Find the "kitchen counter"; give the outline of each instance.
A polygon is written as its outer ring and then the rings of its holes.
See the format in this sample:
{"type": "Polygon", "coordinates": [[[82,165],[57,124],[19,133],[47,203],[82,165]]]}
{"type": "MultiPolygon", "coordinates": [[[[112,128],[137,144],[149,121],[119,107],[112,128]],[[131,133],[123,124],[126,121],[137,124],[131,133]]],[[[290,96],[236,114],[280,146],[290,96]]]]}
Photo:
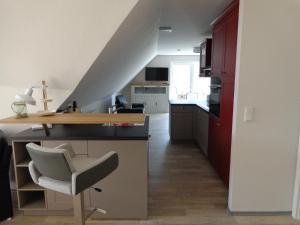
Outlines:
{"type": "Polygon", "coordinates": [[[172,105],[195,105],[203,109],[204,111],[209,112],[209,104],[208,102],[204,100],[200,101],[194,100],[169,100],[169,103],[172,105]]]}
{"type": "Polygon", "coordinates": [[[105,215],[98,213],[93,214],[91,218],[108,219],[147,219],[148,211],[148,161],[149,117],[145,117],[145,121],[143,125],[129,126],[104,126],[100,124],[73,124],[63,125],[55,124],[50,131],[50,135],[46,136],[43,130],[34,131],[28,129],[15,135],[12,139],[13,154],[14,158],[15,178],[19,186],[17,188],[18,204],[19,210],[23,211],[24,215],[69,215],[72,210],[72,197],[41,188],[36,189],[28,172],[28,165],[30,158],[25,145],[30,142],[34,142],[44,147],[52,148],[60,145],[64,143],[69,143],[73,148],[75,154],[79,157],[87,157],[100,158],[110,151],[115,151],[119,157],[119,165],[112,175],[92,186],[102,190],[101,194],[91,189],[85,190],[85,202],[86,206],[101,207],[108,211],[105,215]],[[30,201],[25,201],[22,199],[29,199],[30,201]],[[28,187],[35,187],[32,189],[28,189],[28,187]]]}
{"type": "Polygon", "coordinates": [[[17,134],[11,138],[16,141],[19,140],[84,140],[144,140],[148,140],[149,136],[149,117],[146,117],[144,125],[130,126],[104,126],[96,124],[65,125],[53,125],[53,129],[49,129],[51,135],[47,136],[44,135],[44,130],[36,130],[28,129],[17,134]]]}

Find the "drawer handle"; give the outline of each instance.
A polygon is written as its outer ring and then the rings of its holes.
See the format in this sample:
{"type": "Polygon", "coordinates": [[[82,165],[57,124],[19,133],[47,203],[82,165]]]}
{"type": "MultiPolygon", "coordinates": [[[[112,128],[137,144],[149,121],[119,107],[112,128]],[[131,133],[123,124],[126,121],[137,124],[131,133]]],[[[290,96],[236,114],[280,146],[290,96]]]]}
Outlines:
{"type": "Polygon", "coordinates": [[[102,192],[102,189],[95,187],[93,187],[96,192],[102,192]]]}

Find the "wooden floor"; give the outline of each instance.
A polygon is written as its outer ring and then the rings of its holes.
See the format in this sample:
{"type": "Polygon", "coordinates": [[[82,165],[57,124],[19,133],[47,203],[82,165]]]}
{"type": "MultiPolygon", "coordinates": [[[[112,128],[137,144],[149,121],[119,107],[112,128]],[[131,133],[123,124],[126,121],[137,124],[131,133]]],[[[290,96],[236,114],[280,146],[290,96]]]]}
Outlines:
{"type": "MultiPolygon", "coordinates": [[[[281,225],[300,224],[300,222],[294,220],[289,216],[230,216],[227,211],[227,191],[226,189],[204,156],[193,143],[170,144],[168,132],[168,114],[160,114],[158,115],[151,115],[150,122],[150,132],[152,137],[150,141],[149,166],[149,174],[150,178],[149,185],[149,219],[141,221],[139,220],[122,220],[112,221],[88,220],[87,224],[97,224],[122,225],[140,224],[149,225],[170,224],[183,225],[185,224],[218,225],[281,225]]],[[[10,222],[4,224],[29,225],[69,225],[73,224],[73,217],[56,217],[52,216],[46,217],[29,217],[18,215],[10,222]]]]}

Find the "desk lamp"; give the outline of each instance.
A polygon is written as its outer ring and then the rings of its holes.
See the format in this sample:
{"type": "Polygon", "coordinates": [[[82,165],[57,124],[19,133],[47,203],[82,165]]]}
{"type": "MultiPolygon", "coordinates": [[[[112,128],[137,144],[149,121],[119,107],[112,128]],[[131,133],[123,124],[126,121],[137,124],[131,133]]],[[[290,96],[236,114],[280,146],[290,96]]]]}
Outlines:
{"type": "Polygon", "coordinates": [[[36,105],[36,101],[32,96],[34,87],[27,88],[24,94],[20,94],[15,96],[15,102],[12,103],[11,107],[14,113],[15,111],[17,118],[23,118],[28,116],[27,111],[27,104],[34,105],[36,105]]]}

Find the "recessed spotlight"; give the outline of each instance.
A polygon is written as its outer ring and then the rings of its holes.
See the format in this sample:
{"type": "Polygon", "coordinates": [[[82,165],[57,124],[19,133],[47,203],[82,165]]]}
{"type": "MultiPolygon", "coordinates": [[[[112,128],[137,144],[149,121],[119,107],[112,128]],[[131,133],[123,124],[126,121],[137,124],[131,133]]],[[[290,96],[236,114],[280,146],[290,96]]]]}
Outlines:
{"type": "Polygon", "coordinates": [[[159,31],[166,32],[170,33],[174,31],[173,30],[171,26],[161,26],[160,28],[159,26],[159,31]]]}

